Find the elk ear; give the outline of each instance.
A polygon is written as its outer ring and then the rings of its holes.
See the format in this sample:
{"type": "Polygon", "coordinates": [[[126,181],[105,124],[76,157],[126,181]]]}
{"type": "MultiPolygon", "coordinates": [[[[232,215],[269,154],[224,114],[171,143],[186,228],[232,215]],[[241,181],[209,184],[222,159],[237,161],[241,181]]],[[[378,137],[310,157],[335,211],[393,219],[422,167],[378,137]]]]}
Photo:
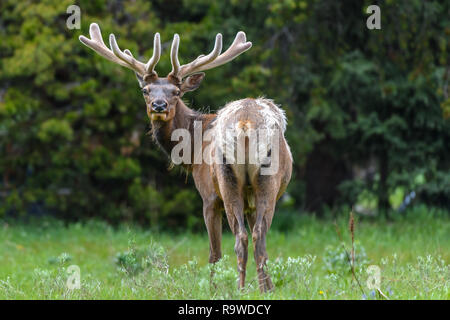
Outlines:
{"type": "Polygon", "coordinates": [[[201,72],[202,73],[197,73],[192,75],[185,79],[181,85],[181,88],[180,88],[183,93],[197,89],[205,76],[205,73],[201,72]]]}
{"type": "Polygon", "coordinates": [[[135,72],[136,77],[141,88],[142,88],[147,85],[146,81],[144,81],[143,77],[139,75],[139,74],[135,72]]]}
{"type": "Polygon", "coordinates": [[[158,78],[156,72],[150,73],[152,74],[147,74],[143,76],[140,76],[136,71],[135,74],[141,88],[143,88],[144,87],[158,78]]]}

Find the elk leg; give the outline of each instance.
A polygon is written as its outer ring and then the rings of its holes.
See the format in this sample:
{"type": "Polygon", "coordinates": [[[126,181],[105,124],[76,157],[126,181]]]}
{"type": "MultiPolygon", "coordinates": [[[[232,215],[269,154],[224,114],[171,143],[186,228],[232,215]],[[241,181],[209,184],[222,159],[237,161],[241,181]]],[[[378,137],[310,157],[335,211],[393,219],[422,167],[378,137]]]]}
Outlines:
{"type": "Polygon", "coordinates": [[[256,222],[256,213],[257,212],[253,211],[246,214],[247,222],[249,226],[250,232],[253,232],[253,229],[256,222]]]}
{"type": "Polygon", "coordinates": [[[241,290],[245,284],[246,268],[248,257],[248,235],[245,226],[243,212],[243,200],[239,200],[232,204],[225,204],[225,209],[227,213],[227,218],[232,231],[235,237],[235,245],[234,250],[236,254],[237,258],[237,264],[239,275],[239,284],[238,286],[241,290]]]}
{"type": "MultiPolygon", "coordinates": [[[[235,171],[232,170],[230,166],[224,165],[217,172],[217,179],[227,218],[229,225],[235,237],[235,245],[234,249],[237,257],[237,267],[239,274],[239,288],[243,288],[245,284],[246,268],[248,257],[248,235],[245,227],[244,214],[244,199],[242,187],[237,178],[235,171]]],[[[240,168],[235,169],[239,170],[240,168]]]]}
{"type": "Polygon", "coordinates": [[[271,224],[274,212],[276,200],[274,196],[272,200],[266,195],[260,195],[259,200],[257,196],[256,207],[256,220],[252,232],[252,240],[254,248],[254,256],[257,269],[260,291],[265,292],[273,289],[273,285],[269,275],[264,270],[268,256],[266,250],[266,234],[271,224]]]}
{"type": "Polygon", "coordinates": [[[214,203],[209,204],[204,204],[203,209],[203,214],[209,238],[210,253],[209,256],[209,263],[215,263],[220,260],[222,256],[221,249],[222,225],[222,217],[219,210],[215,210],[214,203]]]}
{"type": "MultiPolygon", "coordinates": [[[[210,248],[209,257],[209,263],[214,264],[220,260],[222,256],[221,249],[222,225],[222,217],[220,211],[215,209],[214,202],[210,203],[204,203],[203,208],[203,214],[209,238],[209,250],[210,248]]],[[[213,281],[214,273],[214,268],[212,267],[210,275],[210,286],[216,290],[216,286],[213,281]]]]}

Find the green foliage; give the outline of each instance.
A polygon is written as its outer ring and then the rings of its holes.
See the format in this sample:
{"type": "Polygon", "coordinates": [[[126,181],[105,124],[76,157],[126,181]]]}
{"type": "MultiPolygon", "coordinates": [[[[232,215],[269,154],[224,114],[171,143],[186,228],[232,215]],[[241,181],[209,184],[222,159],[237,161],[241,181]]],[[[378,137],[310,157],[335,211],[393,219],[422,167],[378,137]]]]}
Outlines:
{"type": "MultiPolygon", "coordinates": [[[[336,247],[328,246],[327,245],[323,260],[324,264],[324,269],[331,273],[351,273],[351,262],[349,261],[349,257],[351,260],[349,249],[344,249],[343,245],[337,245],[336,247]]],[[[354,245],[354,252],[355,250],[354,258],[354,265],[355,271],[360,270],[368,266],[369,261],[368,261],[366,252],[363,246],[357,241],[354,245]]]]}
{"type": "MultiPolygon", "coordinates": [[[[222,32],[227,47],[238,30],[244,30],[254,47],[231,63],[207,72],[207,78],[199,90],[185,97],[194,109],[217,109],[233,99],[262,96],[272,98],[286,110],[289,120],[287,135],[294,157],[294,178],[288,190],[292,206],[314,210],[322,205],[353,204],[367,193],[377,198],[376,207],[389,206],[389,195],[400,187],[407,191],[415,189],[423,202],[448,207],[450,198],[448,149],[450,137],[448,86],[448,64],[449,4],[438,1],[386,1],[381,4],[382,30],[368,30],[365,26],[367,1],[260,0],[226,1],[161,0],[124,2],[115,0],[77,1],[81,9],[81,30],[68,30],[66,9],[73,1],[36,1],[26,2],[5,0],[0,3],[0,175],[0,215],[40,214],[48,211],[68,220],[97,216],[112,222],[134,221],[161,228],[202,227],[201,202],[190,178],[186,180],[180,170],[168,170],[168,160],[146,134],[149,128],[143,100],[132,72],[108,62],[78,42],[79,34],[87,34],[89,23],[98,21],[105,35],[114,31],[122,48],[128,48],[137,56],[147,58],[151,55],[153,33],[159,31],[165,44],[175,31],[181,34],[180,59],[184,62],[210,50],[215,32],[222,32]],[[379,181],[367,177],[359,179],[352,174],[354,167],[366,168],[369,162],[374,162],[379,181]],[[424,175],[425,182],[417,187],[414,180],[417,175],[424,175]],[[325,185],[329,186],[329,195],[321,197],[325,185]],[[310,168],[316,163],[323,163],[317,171],[310,168]]],[[[157,70],[162,76],[170,70],[169,51],[165,48],[157,70]]]]}
{"type": "Polygon", "coordinates": [[[48,259],[48,263],[51,264],[58,264],[63,265],[71,261],[72,259],[72,258],[69,254],[64,252],[57,257],[52,257],[48,259]]]}
{"type": "Polygon", "coordinates": [[[72,140],[73,136],[73,131],[68,122],[64,120],[54,119],[50,119],[45,121],[41,124],[40,129],[38,132],[38,136],[40,140],[47,143],[55,137],[59,137],[58,136],[64,140],[68,140],[68,141],[72,140]]]}
{"type": "Polygon", "coordinates": [[[142,272],[150,272],[154,269],[156,269],[167,272],[168,268],[167,256],[162,247],[152,243],[146,248],[136,248],[134,243],[131,243],[128,251],[118,253],[115,260],[121,271],[130,276],[134,276],[142,272]]]}
{"type": "Polygon", "coordinates": [[[306,255],[305,257],[298,257],[296,258],[288,257],[285,262],[282,258],[278,258],[273,262],[269,261],[267,265],[267,272],[271,275],[271,279],[275,287],[284,287],[290,285],[294,285],[294,286],[304,288],[309,292],[312,279],[311,267],[316,259],[315,256],[306,255]]]}

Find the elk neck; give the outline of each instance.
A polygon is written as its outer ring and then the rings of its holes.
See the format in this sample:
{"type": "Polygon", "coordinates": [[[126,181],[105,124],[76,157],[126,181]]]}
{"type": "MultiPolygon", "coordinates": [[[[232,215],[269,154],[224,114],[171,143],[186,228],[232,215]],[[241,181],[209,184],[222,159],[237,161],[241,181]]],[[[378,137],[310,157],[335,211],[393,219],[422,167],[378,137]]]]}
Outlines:
{"type": "Polygon", "coordinates": [[[185,129],[189,131],[191,138],[191,159],[193,159],[194,145],[193,139],[194,135],[194,121],[202,121],[202,132],[204,132],[210,125],[217,115],[213,114],[206,114],[193,110],[186,106],[182,100],[178,99],[175,116],[170,121],[160,121],[162,120],[151,121],[152,128],[151,130],[153,139],[168,157],[170,158],[171,152],[174,146],[180,142],[178,141],[172,141],[171,138],[172,132],[177,129],[185,129]]]}

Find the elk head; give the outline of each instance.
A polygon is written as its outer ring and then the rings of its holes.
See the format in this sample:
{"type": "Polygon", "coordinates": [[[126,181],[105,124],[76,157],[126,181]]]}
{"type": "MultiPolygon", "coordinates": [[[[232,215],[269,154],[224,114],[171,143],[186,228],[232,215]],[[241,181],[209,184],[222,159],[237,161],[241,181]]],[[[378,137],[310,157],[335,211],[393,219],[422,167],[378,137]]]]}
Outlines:
{"type": "Polygon", "coordinates": [[[138,80],[140,86],[147,106],[147,113],[151,121],[170,121],[176,114],[176,108],[183,94],[198,88],[205,75],[202,71],[208,70],[224,64],[230,61],[251,47],[252,43],[246,41],[246,37],[243,31],[238,32],[232,44],[225,52],[221,54],[222,48],[222,34],[217,34],[213,50],[207,55],[201,55],[191,62],[180,66],[178,58],[178,52],[180,37],[175,33],[172,43],[170,57],[171,57],[172,71],[164,78],[159,78],[155,70],[155,67],[159,60],[161,55],[161,45],[159,32],[155,34],[154,39],[153,54],[146,64],[136,60],[128,49],[121,51],[113,34],[109,36],[110,49],[104,44],[99,26],[95,23],[91,23],[89,32],[90,34],[90,39],[84,36],[79,37],[80,41],[103,57],[115,63],[128,68],[134,71],[138,80]]]}

